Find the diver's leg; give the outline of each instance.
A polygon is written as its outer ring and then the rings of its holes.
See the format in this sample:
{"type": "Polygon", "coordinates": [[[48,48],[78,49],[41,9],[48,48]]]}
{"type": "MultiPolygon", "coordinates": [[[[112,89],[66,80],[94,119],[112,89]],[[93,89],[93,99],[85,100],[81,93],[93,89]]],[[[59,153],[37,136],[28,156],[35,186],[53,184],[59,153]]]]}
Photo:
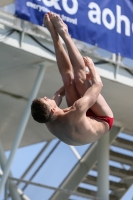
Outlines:
{"type": "Polygon", "coordinates": [[[59,36],[54,27],[51,21],[51,13],[49,13],[44,16],[44,22],[46,26],[50,32],[53,40],[55,51],[57,62],[58,67],[65,87],[65,93],[66,99],[68,106],[74,105],[72,104],[80,97],[75,86],[74,77],[72,69],[72,66],[69,58],[59,38],[59,36]]]}

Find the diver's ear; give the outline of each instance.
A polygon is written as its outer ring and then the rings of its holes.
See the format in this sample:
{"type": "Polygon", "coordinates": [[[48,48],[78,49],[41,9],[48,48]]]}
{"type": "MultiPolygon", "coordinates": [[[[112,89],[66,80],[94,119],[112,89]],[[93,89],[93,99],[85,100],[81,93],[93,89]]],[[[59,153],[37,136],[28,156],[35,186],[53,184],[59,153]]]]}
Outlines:
{"type": "Polygon", "coordinates": [[[53,113],[55,113],[55,108],[52,108],[51,111],[53,113]]]}

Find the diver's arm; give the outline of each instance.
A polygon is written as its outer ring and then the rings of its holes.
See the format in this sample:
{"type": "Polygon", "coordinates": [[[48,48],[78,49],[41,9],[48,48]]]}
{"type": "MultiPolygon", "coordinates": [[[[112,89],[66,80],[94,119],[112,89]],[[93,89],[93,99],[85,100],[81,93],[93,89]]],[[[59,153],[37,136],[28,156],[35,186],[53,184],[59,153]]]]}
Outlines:
{"type": "Polygon", "coordinates": [[[53,97],[52,96],[53,101],[54,99],[57,105],[57,106],[61,106],[60,105],[62,101],[63,96],[65,96],[65,87],[63,86],[58,90],[57,90],[53,97]]]}

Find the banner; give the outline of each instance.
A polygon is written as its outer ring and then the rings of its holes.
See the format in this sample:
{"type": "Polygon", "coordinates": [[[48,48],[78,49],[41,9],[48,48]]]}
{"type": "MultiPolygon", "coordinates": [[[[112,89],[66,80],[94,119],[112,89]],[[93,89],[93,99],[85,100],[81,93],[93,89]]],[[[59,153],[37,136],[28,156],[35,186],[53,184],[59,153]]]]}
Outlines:
{"type": "Polygon", "coordinates": [[[43,22],[43,18],[44,14],[50,11],[54,12],[60,15],[63,20],[68,26],[69,31],[70,35],[74,38],[93,45],[97,45],[99,47],[114,53],[119,54],[124,57],[133,58],[133,0],[114,0],[116,1],[108,0],[16,0],[16,16],[24,20],[26,20],[38,25],[42,26],[43,22]]]}

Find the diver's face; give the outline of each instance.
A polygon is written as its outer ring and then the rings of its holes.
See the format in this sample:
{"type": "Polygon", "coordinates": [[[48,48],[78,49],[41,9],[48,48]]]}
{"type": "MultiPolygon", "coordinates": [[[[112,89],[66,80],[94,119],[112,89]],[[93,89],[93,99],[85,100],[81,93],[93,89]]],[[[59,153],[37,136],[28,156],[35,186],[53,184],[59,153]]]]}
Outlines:
{"type": "Polygon", "coordinates": [[[50,107],[48,108],[53,108],[57,107],[57,106],[54,100],[48,98],[48,97],[45,97],[41,98],[41,101],[47,105],[50,107]]]}

